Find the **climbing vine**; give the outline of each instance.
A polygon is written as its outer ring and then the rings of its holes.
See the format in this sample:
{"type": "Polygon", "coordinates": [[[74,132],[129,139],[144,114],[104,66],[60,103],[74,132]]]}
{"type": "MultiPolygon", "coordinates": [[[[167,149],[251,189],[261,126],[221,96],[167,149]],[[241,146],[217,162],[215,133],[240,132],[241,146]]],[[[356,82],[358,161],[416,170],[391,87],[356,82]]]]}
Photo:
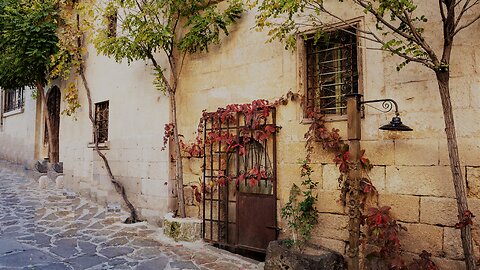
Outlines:
{"type": "MultiPolygon", "coordinates": [[[[300,95],[290,92],[285,96],[272,102],[262,99],[253,101],[247,104],[231,104],[214,112],[208,112],[204,111],[200,119],[195,140],[190,143],[185,143],[181,140],[183,156],[189,158],[197,158],[205,156],[203,150],[205,145],[212,145],[220,142],[226,152],[238,151],[238,155],[245,155],[248,150],[247,145],[251,140],[260,141],[267,140],[275,133],[279,131],[280,127],[270,124],[265,124],[265,119],[269,117],[273,109],[285,105],[290,101],[302,99],[300,95]],[[244,123],[239,135],[227,132],[221,127],[236,118],[238,114],[244,116],[244,123]],[[205,126],[208,120],[213,125],[207,132],[205,126]]],[[[419,258],[408,264],[401,257],[402,251],[398,233],[403,229],[391,215],[390,207],[384,206],[368,207],[368,199],[379,195],[368,174],[374,166],[365,154],[365,150],[362,150],[360,159],[361,177],[358,203],[362,212],[361,223],[366,229],[363,235],[362,246],[366,255],[367,263],[381,265],[390,269],[424,269],[433,270],[438,269],[430,259],[431,254],[425,251],[420,254],[419,258]]],[[[309,168],[312,161],[312,153],[317,143],[325,150],[333,154],[332,160],[337,166],[340,173],[338,181],[341,192],[339,201],[345,207],[349,197],[355,196],[355,192],[350,184],[349,174],[355,165],[350,156],[349,147],[339,133],[338,129],[329,129],[323,115],[307,107],[305,116],[311,120],[308,131],[304,134],[306,154],[304,165],[309,168]]],[[[267,171],[263,168],[255,167],[248,171],[242,173],[235,179],[237,188],[239,181],[246,180],[250,186],[254,186],[261,180],[267,178],[267,171]]],[[[223,170],[218,170],[217,178],[207,183],[209,188],[216,186],[225,186],[228,181],[234,181],[231,177],[224,174],[223,170]]],[[[172,131],[173,127],[171,123],[165,125],[164,142],[165,146],[172,138],[172,131]]],[[[207,191],[207,187],[203,186],[195,189],[199,198],[207,191]]],[[[466,213],[464,221],[467,225],[470,221],[472,216],[466,213]]],[[[291,196],[301,195],[298,188],[291,196]]],[[[295,211],[291,212],[289,217],[294,217],[295,211]]],[[[295,198],[291,198],[292,203],[295,198]]]]}

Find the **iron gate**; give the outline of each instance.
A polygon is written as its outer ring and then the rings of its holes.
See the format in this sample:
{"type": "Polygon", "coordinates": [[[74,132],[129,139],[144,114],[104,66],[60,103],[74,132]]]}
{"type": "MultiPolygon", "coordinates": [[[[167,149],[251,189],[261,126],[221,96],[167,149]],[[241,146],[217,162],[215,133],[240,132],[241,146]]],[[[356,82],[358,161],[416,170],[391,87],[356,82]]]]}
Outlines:
{"type": "MultiPolygon", "coordinates": [[[[276,131],[267,138],[262,140],[254,139],[255,135],[251,128],[251,120],[247,120],[243,113],[237,113],[236,116],[222,124],[217,124],[210,120],[204,122],[204,140],[207,141],[209,132],[219,132],[223,134],[231,134],[237,145],[242,143],[243,147],[230,148],[225,143],[215,142],[205,143],[204,152],[204,174],[203,181],[204,189],[203,212],[203,237],[205,241],[217,244],[223,247],[236,248],[260,252],[265,252],[269,242],[277,239],[277,211],[276,202],[277,198],[276,171],[276,131]],[[252,173],[256,173],[258,178],[252,179],[252,173]]],[[[260,125],[262,127],[269,125],[276,128],[275,113],[275,108],[272,107],[268,116],[263,115],[260,125]]]]}

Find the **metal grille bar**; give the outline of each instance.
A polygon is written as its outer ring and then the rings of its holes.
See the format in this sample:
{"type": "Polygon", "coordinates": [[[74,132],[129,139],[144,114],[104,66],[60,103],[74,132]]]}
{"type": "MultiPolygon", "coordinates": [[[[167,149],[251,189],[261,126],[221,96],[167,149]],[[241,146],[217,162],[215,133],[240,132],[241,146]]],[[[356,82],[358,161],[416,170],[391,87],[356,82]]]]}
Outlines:
{"type": "Polygon", "coordinates": [[[306,99],[307,110],[312,110],[329,114],[333,114],[342,115],[346,113],[345,109],[346,105],[345,95],[358,92],[357,42],[357,37],[353,33],[357,32],[352,28],[345,31],[339,30],[327,33],[325,38],[321,38],[317,40],[312,38],[305,41],[306,51],[306,79],[307,88],[306,99]]]}
{"type": "Polygon", "coordinates": [[[24,90],[22,89],[19,89],[15,90],[5,90],[3,109],[4,113],[17,110],[18,109],[20,109],[24,107],[24,90]]]}

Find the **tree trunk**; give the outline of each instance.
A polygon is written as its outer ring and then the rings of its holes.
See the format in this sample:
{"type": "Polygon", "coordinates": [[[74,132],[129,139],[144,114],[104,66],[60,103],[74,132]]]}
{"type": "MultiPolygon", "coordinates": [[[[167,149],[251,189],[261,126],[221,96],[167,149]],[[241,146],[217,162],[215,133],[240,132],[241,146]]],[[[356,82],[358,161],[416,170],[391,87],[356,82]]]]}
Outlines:
{"type": "Polygon", "coordinates": [[[48,109],[47,100],[45,92],[44,87],[41,83],[37,82],[36,87],[42,101],[42,107],[45,120],[46,124],[47,131],[49,135],[48,138],[48,152],[49,162],[52,163],[57,163],[59,162],[58,157],[58,151],[56,154],[54,149],[58,148],[53,144],[55,143],[53,139],[53,130],[49,112],[48,109]]]}
{"type": "MultiPolygon", "coordinates": [[[[460,164],[460,160],[458,150],[458,146],[456,136],[455,126],[451,101],[449,85],[450,72],[447,70],[445,71],[436,71],[436,74],[443,110],[449,157],[457,203],[459,222],[462,222],[464,214],[468,209],[467,195],[466,190],[466,184],[464,181],[460,164]]],[[[464,253],[466,266],[468,270],[472,270],[476,269],[475,264],[473,250],[473,244],[471,230],[471,225],[468,224],[461,228],[461,233],[462,245],[464,253]]]]}
{"type": "Polygon", "coordinates": [[[126,205],[130,211],[130,217],[124,222],[128,224],[135,223],[141,221],[138,216],[137,212],[133,204],[129,200],[124,185],[120,182],[116,180],[111,170],[108,160],[104,154],[100,150],[98,144],[98,130],[96,126],[92,109],[93,105],[91,97],[91,92],[86,79],[83,68],[81,65],[79,72],[83,82],[86,91],[88,102],[88,106],[89,118],[92,125],[95,148],[96,153],[100,156],[103,161],[111,182],[114,186],[116,190],[122,197],[126,205]]]}
{"type": "Polygon", "coordinates": [[[175,91],[169,92],[172,109],[172,120],[174,132],[175,158],[175,174],[177,190],[178,200],[178,216],[182,218],[186,217],[184,196],[183,181],[183,163],[181,153],[180,140],[177,125],[177,115],[176,102],[175,91]]]}

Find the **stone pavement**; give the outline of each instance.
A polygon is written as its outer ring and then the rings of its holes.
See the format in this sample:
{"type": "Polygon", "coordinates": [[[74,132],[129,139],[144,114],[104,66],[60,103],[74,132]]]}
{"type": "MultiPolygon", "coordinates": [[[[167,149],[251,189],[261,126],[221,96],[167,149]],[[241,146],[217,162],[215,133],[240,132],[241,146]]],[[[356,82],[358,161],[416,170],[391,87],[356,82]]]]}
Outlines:
{"type": "Polygon", "coordinates": [[[108,213],[104,207],[78,197],[65,196],[64,191],[53,188],[46,190],[39,189],[38,184],[23,168],[0,160],[0,269],[29,269],[44,270],[71,269],[173,269],[216,269],[220,270],[249,269],[261,269],[257,262],[209,246],[202,243],[175,243],[164,237],[159,228],[143,223],[128,225],[121,222],[128,216],[125,212],[117,213],[108,213]]]}

